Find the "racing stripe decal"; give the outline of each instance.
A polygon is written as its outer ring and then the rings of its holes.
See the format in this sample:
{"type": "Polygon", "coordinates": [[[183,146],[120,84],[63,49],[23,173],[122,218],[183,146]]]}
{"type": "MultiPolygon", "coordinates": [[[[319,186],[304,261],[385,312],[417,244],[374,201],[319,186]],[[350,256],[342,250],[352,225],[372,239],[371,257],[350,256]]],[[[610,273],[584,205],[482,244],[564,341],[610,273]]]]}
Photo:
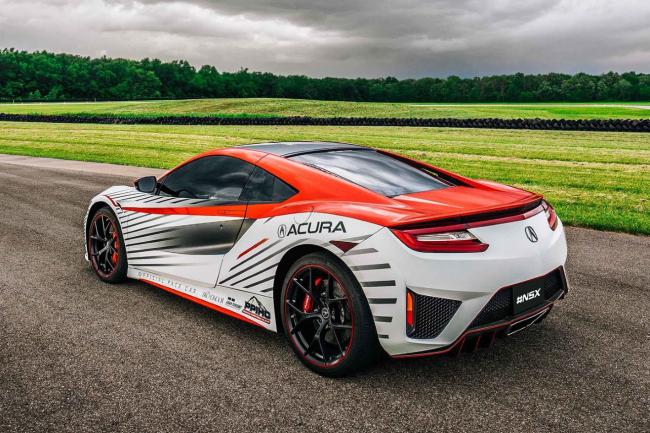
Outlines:
{"type": "Polygon", "coordinates": [[[227,253],[233,246],[234,233],[240,229],[241,219],[234,219],[201,223],[197,224],[181,225],[160,229],[156,228],[186,219],[173,217],[170,221],[167,216],[158,216],[136,224],[150,223],[156,219],[156,222],[146,227],[139,228],[135,230],[129,230],[125,240],[128,254],[134,254],[152,251],[164,251],[178,254],[191,255],[218,255],[227,253]],[[165,218],[162,222],[158,221],[159,218],[165,218]],[[133,236],[134,231],[139,234],[133,236]],[[142,229],[145,233],[139,233],[142,229]],[[135,242],[136,239],[142,239],[135,242]]]}
{"type": "MultiPolygon", "coordinates": [[[[130,222],[132,222],[140,219],[144,217],[151,216],[148,214],[142,213],[130,219],[130,222]]],[[[135,214],[138,212],[131,212],[131,214],[135,214]]]]}
{"type": "Polygon", "coordinates": [[[264,238],[259,241],[239,254],[237,258],[239,259],[240,258],[259,246],[268,240],[268,238],[264,238]]]}
{"type": "Polygon", "coordinates": [[[358,236],[349,238],[341,239],[342,241],[349,242],[355,242],[360,243],[365,240],[369,238],[372,235],[361,235],[363,236],[358,236]]]}
{"type": "Polygon", "coordinates": [[[396,298],[368,298],[368,303],[371,304],[396,304],[397,300],[396,298]]]}
{"type": "Polygon", "coordinates": [[[154,240],[149,240],[132,243],[128,243],[126,246],[131,247],[139,245],[150,244],[156,242],[160,242],[174,240],[178,238],[174,237],[164,237],[162,238],[158,238],[154,240]]]}
{"type": "Polygon", "coordinates": [[[132,239],[140,237],[148,236],[159,233],[157,231],[146,233],[140,233],[152,229],[161,230],[160,227],[166,226],[173,230],[177,230],[181,227],[187,227],[188,225],[183,226],[183,225],[170,226],[170,224],[175,224],[181,221],[188,219],[188,217],[183,217],[181,218],[167,220],[154,224],[144,227],[137,228],[136,230],[128,230],[127,235],[127,239],[132,239]],[[137,236],[133,236],[134,233],[139,233],[137,236]]]}
{"type": "Polygon", "coordinates": [[[114,199],[121,200],[127,199],[133,197],[147,196],[146,195],[138,192],[130,191],[126,191],[124,192],[120,192],[111,194],[111,195],[114,199]]]}
{"type": "Polygon", "coordinates": [[[122,189],[124,190],[119,190],[114,192],[110,194],[113,198],[119,198],[126,195],[134,194],[134,192],[128,189],[122,189]]]}
{"type": "MultiPolygon", "coordinates": [[[[285,251],[302,242],[302,240],[298,240],[279,249],[253,264],[230,275],[219,282],[219,284],[223,284],[247,272],[270,259],[271,259],[282,252],[285,251]]],[[[258,256],[270,248],[280,242],[279,240],[272,244],[238,264],[229,269],[231,271],[239,266],[245,262],[258,256]]]]}
{"type": "Polygon", "coordinates": [[[136,230],[130,230],[134,227],[156,220],[158,220],[165,217],[165,215],[153,215],[155,216],[147,215],[151,217],[133,224],[129,223],[129,232],[138,231],[136,230]]]}
{"type": "MultiPolygon", "coordinates": [[[[274,252],[262,259],[256,262],[256,263],[245,268],[236,273],[231,275],[224,279],[219,282],[220,285],[244,273],[249,270],[254,268],[260,264],[272,258],[278,254],[302,242],[302,240],[298,240],[285,246],[274,252]]],[[[238,264],[234,266],[230,269],[231,271],[240,265],[262,253],[280,241],[273,242],[273,244],[238,264]]]]}
{"type": "Polygon", "coordinates": [[[149,218],[147,219],[138,220],[138,223],[129,226],[127,233],[130,237],[135,233],[143,232],[144,231],[154,229],[166,225],[171,228],[176,227],[171,225],[172,223],[176,223],[183,220],[188,218],[170,218],[168,215],[167,218],[154,224],[150,224],[145,226],[138,227],[140,224],[145,223],[152,221],[156,221],[156,219],[149,218]],[[134,225],[137,228],[133,228],[134,225]]]}
{"type": "Polygon", "coordinates": [[[330,240],[329,243],[335,246],[345,253],[352,249],[353,248],[359,244],[352,242],[334,240],[330,240]]]}
{"type": "Polygon", "coordinates": [[[177,228],[169,228],[165,229],[162,229],[148,233],[140,234],[136,236],[132,236],[128,233],[125,237],[125,241],[127,241],[144,237],[171,232],[178,230],[177,228]]]}
{"type": "Polygon", "coordinates": [[[242,279],[232,283],[233,286],[236,286],[258,275],[270,270],[279,265],[279,261],[261,270],[257,271],[251,275],[242,279]]]}
{"type": "Polygon", "coordinates": [[[389,263],[382,263],[380,264],[358,265],[349,267],[354,271],[374,270],[383,269],[390,269],[391,267],[389,263]]]}
{"type": "Polygon", "coordinates": [[[364,287],[385,287],[396,286],[396,281],[394,280],[386,280],[384,281],[372,281],[360,282],[361,286],[364,287]]]}
{"type": "Polygon", "coordinates": [[[275,274],[271,276],[258,281],[245,286],[243,287],[246,288],[250,288],[263,283],[274,279],[275,278],[275,274]]]}
{"type": "Polygon", "coordinates": [[[365,249],[353,249],[344,254],[344,255],[348,256],[355,255],[359,255],[373,253],[379,252],[374,248],[367,248],[365,249]]]}
{"type": "Polygon", "coordinates": [[[265,252],[274,246],[281,242],[281,240],[276,240],[276,241],[249,257],[236,264],[229,269],[229,271],[232,271],[245,263],[246,263],[251,260],[265,252]]]}
{"type": "Polygon", "coordinates": [[[129,259],[129,264],[133,264],[136,265],[131,261],[137,260],[150,259],[154,259],[167,258],[170,256],[166,255],[151,255],[147,256],[141,256],[130,258],[129,259]]]}
{"type": "Polygon", "coordinates": [[[118,201],[123,202],[132,202],[136,200],[141,200],[146,198],[150,196],[149,195],[138,193],[136,194],[126,195],[122,197],[117,198],[118,201]]]}

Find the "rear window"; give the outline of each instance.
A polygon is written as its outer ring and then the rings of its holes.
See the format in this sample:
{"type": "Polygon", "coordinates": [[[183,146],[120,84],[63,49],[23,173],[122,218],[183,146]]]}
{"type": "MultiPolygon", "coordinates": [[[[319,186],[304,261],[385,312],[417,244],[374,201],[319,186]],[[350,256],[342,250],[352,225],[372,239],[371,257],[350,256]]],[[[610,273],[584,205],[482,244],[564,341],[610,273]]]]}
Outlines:
{"type": "Polygon", "coordinates": [[[390,156],[371,150],[340,150],[305,154],[289,157],[291,159],[330,173],[378,193],[389,197],[444,188],[449,186],[449,183],[441,179],[431,172],[416,168],[390,156]]]}

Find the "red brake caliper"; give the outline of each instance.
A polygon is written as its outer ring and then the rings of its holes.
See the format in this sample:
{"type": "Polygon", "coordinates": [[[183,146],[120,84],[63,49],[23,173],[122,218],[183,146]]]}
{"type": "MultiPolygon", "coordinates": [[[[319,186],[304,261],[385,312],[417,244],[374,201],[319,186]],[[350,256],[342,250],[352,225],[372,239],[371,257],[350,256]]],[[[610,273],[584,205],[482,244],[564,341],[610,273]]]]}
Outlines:
{"type": "Polygon", "coordinates": [[[119,242],[119,238],[117,232],[118,231],[114,231],[112,235],[113,239],[114,247],[114,251],[111,257],[111,260],[114,265],[116,265],[118,260],[118,252],[120,244],[119,242]]]}
{"type": "MultiPolygon", "coordinates": [[[[313,309],[313,300],[311,296],[307,295],[306,295],[303,301],[303,311],[307,313],[312,311],[313,309]]],[[[314,281],[314,286],[316,287],[317,286],[321,283],[322,279],[323,278],[319,277],[314,281]]]]}

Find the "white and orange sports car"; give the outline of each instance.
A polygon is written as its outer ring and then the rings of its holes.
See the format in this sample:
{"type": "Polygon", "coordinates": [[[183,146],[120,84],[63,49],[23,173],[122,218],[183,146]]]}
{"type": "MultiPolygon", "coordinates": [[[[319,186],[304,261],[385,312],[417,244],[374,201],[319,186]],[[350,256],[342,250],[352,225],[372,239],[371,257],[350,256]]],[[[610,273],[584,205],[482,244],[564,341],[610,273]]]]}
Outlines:
{"type": "Polygon", "coordinates": [[[160,178],[146,177],[136,180],[135,187],[113,186],[92,199],[85,222],[86,255],[100,279],[115,283],[132,277],[249,323],[274,331],[283,329],[298,359],[317,372],[332,376],[348,374],[372,362],[382,350],[394,357],[410,357],[469,351],[492,345],[496,337],[512,334],[542,320],[568,289],[564,269],[567,251],[563,227],[552,208],[540,195],[491,182],[472,180],[399,155],[350,144],[322,142],[279,142],[248,145],[206,152],[178,166],[160,178]]]}

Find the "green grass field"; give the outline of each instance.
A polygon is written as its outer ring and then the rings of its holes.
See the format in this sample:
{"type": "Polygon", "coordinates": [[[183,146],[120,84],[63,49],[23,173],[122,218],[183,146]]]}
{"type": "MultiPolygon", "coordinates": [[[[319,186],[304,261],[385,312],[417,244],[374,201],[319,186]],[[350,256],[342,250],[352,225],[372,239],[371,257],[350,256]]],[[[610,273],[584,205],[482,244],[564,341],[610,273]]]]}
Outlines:
{"type": "Polygon", "coordinates": [[[35,114],[96,114],[141,116],[150,115],[253,116],[372,117],[458,118],[526,118],[599,119],[622,118],[650,118],[650,103],[640,103],[548,104],[432,104],[400,103],[371,103],[259,98],[257,99],[214,99],[159,101],[102,102],[96,103],[42,103],[20,104],[0,104],[0,113],[35,114]]]}
{"type": "Polygon", "coordinates": [[[357,127],[239,126],[170,126],[22,123],[0,122],[0,153],[40,156],[162,168],[168,168],[201,151],[245,143],[279,140],[324,140],[348,142],[387,149],[418,158],[473,178],[489,179],[542,193],[554,204],[565,224],[650,235],[650,135],[641,133],[621,133],[431,128],[357,127]]]}

